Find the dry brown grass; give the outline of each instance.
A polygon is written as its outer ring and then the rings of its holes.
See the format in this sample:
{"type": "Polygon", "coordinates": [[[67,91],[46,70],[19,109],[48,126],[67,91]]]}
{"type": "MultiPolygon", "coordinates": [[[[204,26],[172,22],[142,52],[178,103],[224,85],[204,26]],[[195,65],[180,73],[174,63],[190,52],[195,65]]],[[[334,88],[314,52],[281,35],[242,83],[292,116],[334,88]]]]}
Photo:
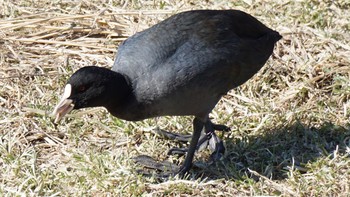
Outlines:
{"type": "MultiPolygon", "coordinates": [[[[111,195],[140,196],[186,195],[201,196],[260,195],[313,196],[326,195],[347,196],[350,192],[350,128],[349,124],[350,110],[350,22],[350,5],[346,0],[334,1],[252,1],[248,0],[228,2],[224,1],[196,1],[192,0],[158,1],[131,0],[119,1],[48,1],[0,0],[0,182],[0,196],[33,196],[106,196],[111,195]],[[162,183],[136,174],[137,167],[130,158],[140,154],[147,154],[160,160],[164,159],[168,148],[179,144],[158,139],[147,131],[157,126],[169,130],[189,132],[191,117],[167,117],[147,120],[134,123],[116,119],[102,109],[82,110],[72,114],[58,126],[53,125],[48,115],[56,103],[67,78],[76,70],[84,66],[95,65],[109,67],[113,64],[116,49],[120,42],[131,35],[148,27],[175,13],[187,9],[240,9],[253,15],[270,27],[282,33],[284,38],[278,43],[273,56],[262,71],[244,85],[225,96],[212,114],[213,120],[232,127],[232,132],[224,135],[227,151],[223,161],[207,166],[208,151],[196,155],[196,166],[189,175],[189,180],[173,179],[162,183]]],[[[181,162],[182,158],[170,158],[170,161],[181,162]]]]}

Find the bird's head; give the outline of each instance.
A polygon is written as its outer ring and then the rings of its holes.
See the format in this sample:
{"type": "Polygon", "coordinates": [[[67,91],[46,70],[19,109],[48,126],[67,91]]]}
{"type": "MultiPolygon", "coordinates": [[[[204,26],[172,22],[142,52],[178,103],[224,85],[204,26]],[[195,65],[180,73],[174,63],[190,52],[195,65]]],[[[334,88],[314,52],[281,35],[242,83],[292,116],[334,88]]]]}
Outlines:
{"type": "Polygon", "coordinates": [[[84,67],[75,72],[69,79],[64,89],[64,92],[61,99],[54,109],[52,115],[55,116],[55,124],[63,117],[74,109],[79,109],[88,107],[109,106],[112,101],[117,102],[119,97],[125,94],[124,90],[120,87],[124,87],[126,83],[124,77],[117,73],[105,68],[93,66],[84,67]]]}

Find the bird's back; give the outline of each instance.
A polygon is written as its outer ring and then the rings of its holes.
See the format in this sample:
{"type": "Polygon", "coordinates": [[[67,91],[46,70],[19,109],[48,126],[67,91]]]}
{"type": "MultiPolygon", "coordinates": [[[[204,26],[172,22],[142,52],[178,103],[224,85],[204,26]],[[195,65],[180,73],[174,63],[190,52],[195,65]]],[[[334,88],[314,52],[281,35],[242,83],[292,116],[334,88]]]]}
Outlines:
{"type": "Polygon", "coordinates": [[[253,17],[243,12],[235,10],[218,11],[214,10],[199,10],[185,12],[175,15],[152,27],[136,34],[125,41],[119,48],[116,60],[112,69],[129,77],[133,87],[136,101],[152,108],[150,116],[167,115],[195,115],[201,113],[210,112],[222,95],[231,89],[240,85],[253,76],[264,64],[272,52],[274,45],[281,37],[278,33],[268,28],[253,17]],[[168,106],[172,104],[177,104],[173,107],[168,106]]]}

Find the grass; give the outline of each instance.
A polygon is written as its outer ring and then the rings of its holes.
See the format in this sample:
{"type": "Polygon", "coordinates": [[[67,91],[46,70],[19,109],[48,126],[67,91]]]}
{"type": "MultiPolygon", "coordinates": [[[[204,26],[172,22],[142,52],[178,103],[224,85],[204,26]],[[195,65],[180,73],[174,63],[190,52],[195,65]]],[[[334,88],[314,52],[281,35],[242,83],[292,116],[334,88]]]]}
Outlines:
{"type": "Polygon", "coordinates": [[[173,1],[95,1],[19,1],[1,0],[0,5],[0,196],[9,196],[194,196],[271,195],[294,196],[348,196],[350,192],[350,45],[349,4],[346,0],[328,1],[206,1],[177,0],[173,1]],[[220,162],[208,164],[209,152],[205,151],[196,154],[194,167],[185,180],[175,178],[161,183],[151,177],[143,177],[136,172],[139,167],[131,160],[134,156],[145,154],[159,159],[181,164],[183,158],[165,157],[170,147],[187,145],[160,139],[148,132],[157,126],[164,129],[188,133],[191,129],[191,117],[165,117],[135,122],[129,122],[117,119],[101,108],[82,110],[72,113],[58,125],[54,125],[49,115],[60,96],[67,78],[78,68],[90,65],[109,67],[113,64],[117,46],[129,36],[183,10],[208,8],[215,9],[239,9],[252,14],[268,26],[280,32],[284,37],[277,45],[273,55],[263,69],[244,85],[232,91],[221,100],[211,115],[215,122],[231,126],[232,132],[223,134],[227,152],[220,162]]]}

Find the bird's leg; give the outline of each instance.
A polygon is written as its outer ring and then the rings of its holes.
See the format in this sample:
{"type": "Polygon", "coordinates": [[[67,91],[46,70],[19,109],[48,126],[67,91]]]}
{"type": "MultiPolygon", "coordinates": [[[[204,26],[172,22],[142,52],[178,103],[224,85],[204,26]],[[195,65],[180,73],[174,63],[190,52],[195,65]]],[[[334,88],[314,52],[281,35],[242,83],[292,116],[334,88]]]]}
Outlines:
{"type": "MultiPolygon", "coordinates": [[[[190,142],[192,135],[190,134],[180,134],[166,131],[162,129],[157,128],[153,130],[152,130],[155,134],[167,139],[172,140],[174,140],[182,142],[190,142]]],[[[213,130],[226,132],[231,130],[230,129],[230,128],[224,125],[219,124],[215,124],[208,120],[210,123],[213,130]]],[[[203,132],[200,139],[202,139],[206,136],[204,134],[203,132]]]]}
{"type": "MultiPolygon", "coordinates": [[[[223,155],[225,151],[225,148],[221,139],[216,135],[215,130],[222,131],[230,131],[230,128],[224,125],[215,124],[213,123],[208,119],[204,127],[204,131],[202,131],[196,150],[198,151],[202,150],[207,147],[212,151],[211,158],[212,161],[216,161],[220,159],[223,155]]],[[[185,148],[173,148],[169,150],[168,155],[172,155],[174,154],[181,155],[185,155],[189,149],[185,148]]],[[[179,139],[186,139],[183,137],[179,137],[178,138],[179,134],[175,134],[168,132],[166,133],[171,135],[168,136],[172,136],[171,140],[172,139],[176,140],[179,139]]]]}
{"type": "MultiPolygon", "coordinates": [[[[214,135],[216,134],[212,132],[208,133],[207,134],[206,130],[202,130],[200,138],[198,142],[196,150],[199,151],[200,151],[207,147],[208,145],[209,139],[211,139],[212,135],[214,135]]],[[[179,155],[181,156],[186,154],[188,150],[188,148],[183,148],[173,147],[168,151],[168,155],[175,155],[173,154],[179,155]]]]}
{"type": "Polygon", "coordinates": [[[223,143],[221,139],[217,136],[215,132],[215,128],[218,129],[218,128],[227,131],[231,130],[227,127],[223,125],[218,125],[214,124],[209,120],[208,120],[205,126],[205,131],[207,136],[211,136],[208,139],[207,145],[208,147],[212,152],[211,156],[210,157],[211,161],[218,161],[223,156],[225,152],[225,148],[223,143]]]}
{"type": "MultiPolygon", "coordinates": [[[[230,131],[229,127],[212,123],[207,117],[204,122],[196,118],[193,120],[193,124],[194,130],[193,135],[183,135],[169,132],[162,130],[158,130],[157,134],[169,139],[187,142],[192,138],[189,148],[172,148],[168,154],[174,154],[187,155],[184,164],[180,167],[165,161],[160,162],[148,156],[143,155],[133,158],[136,162],[146,168],[158,170],[164,173],[157,175],[162,178],[179,173],[182,175],[190,169],[192,164],[193,156],[195,152],[204,148],[208,147],[212,152],[210,157],[211,161],[216,161],[220,159],[225,152],[225,148],[221,139],[216,135],[215,130],[224,131],[230,131]]],[[[151,175],[152,173],[142,171],[138,171],[145,175],[151,175]]]]}
{"type": "Polygon", "coordinates": [[[192,135],[190,134],[186,134],[188,135],[182,134],[174,133],[163,130],[159,128],[155,128],[157,129],[152,130],[152,132],[161,137],[166,139],[179,141],[182,142],[190,142],[192,135]]]}
{"type": "Polygon", "coordinates": [[[227,132],[232,130],[227,126],[225,125],[212,123],[210,120],[208,120],[211,124],[213,129],[219,131],[227,132]]]}
{"type": "MultiPolygon", "coordinates": [[[[181,176],[183,175],[190,170],[195,152],[197,148],[198,141],[201,135],[202,129],[204,128],[205,122],[200,119],[196,117],[193,121],[193,132],[191,141],[188,149],[187,152],[185,160],[181,167],[175,166],[171,164],[164,162],[159,162],[150,157],[142,155],[134,158],[134,162],[135,161],[145,167],[159,170],[163,172],[163,173],[156,175],[160,178],[163,178],[179,174],[181,176]]],[[[145,175],[150,175],[150,173],[142,171],[138,171],[141,173],[145,175]]]]}
{"type": "Polygon", "coordinates": [[[223,131],[230,131],[229,127],[222,125],[215,124],[213,123],[208,119],[205,125],[204,129],[205,133],[205,137],[202,138],[198,144],[197,149],[200,150],[206,148],[207,146],[212,153],[211,156],[211,161],[216,161],[220,159],[223,155],[225,151],[225,149],[224,145],[222,141],[217,135],[215,132],[216,129],[223,131]]]}
{"type": "Polygon", "coordinates": [[[178,174],[181,176],[188,172],[192,166],[192,163],[195,152],[196,151],[198,142],[201,135],[202,130],[205,124],[203,121],[196,117],[195,117],[193,121],[193,133],[192,137],[186,157],[184,162],[177,173],[178,174]]]}
{"type": "MultiPolygon", "coordinates": [[[[214,127],[219,128],[225,128],[221,126],[223,125],[214,125],[207,116],[206,121],[203,121],[196,117],[193,121],[193,132],[192,137],[189,148],[188,148],[186,157],[184,162],[176,174],[180,175],[181,176],[185,175],[190,169],[192,166],[193,158],[196,151],[205,141],[208,141],[210,149],[212,149],[213,152],[211,156],[211,159],[215,161],[221,158],[225,151],[225,148],[222,141],[219,139],[215,133],[214,127]],[[205,132],[205,136],[200,139],[203,128],[205,132]]],[[[228,127],[225,126],[226,131],[228,127]]]]}

